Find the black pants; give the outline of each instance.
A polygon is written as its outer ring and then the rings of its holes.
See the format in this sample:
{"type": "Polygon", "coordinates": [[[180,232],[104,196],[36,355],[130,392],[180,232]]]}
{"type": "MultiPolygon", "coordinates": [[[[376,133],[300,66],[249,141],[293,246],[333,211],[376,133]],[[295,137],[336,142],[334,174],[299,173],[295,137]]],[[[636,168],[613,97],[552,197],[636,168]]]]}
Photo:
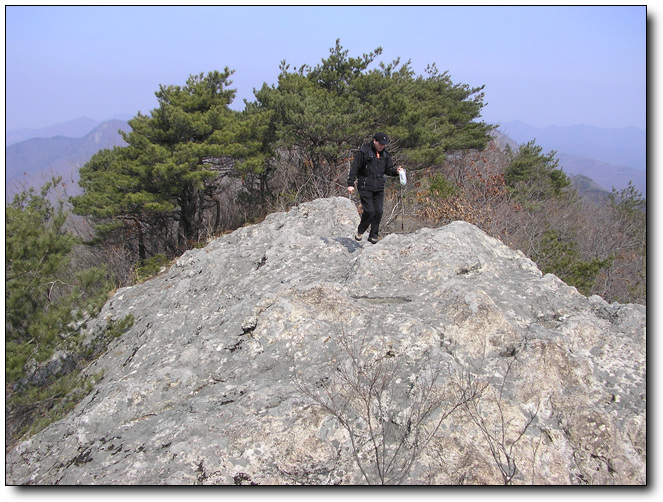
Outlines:
{"type": "Polygon", "coordinates": [[[379,227],[383,213],[384,191],[359,190],[359,194],[363,210],[360,223],[358,227],[358,233],[362,234],[370,227],[369,238],[377,239],[378,235],[379,227]]]}

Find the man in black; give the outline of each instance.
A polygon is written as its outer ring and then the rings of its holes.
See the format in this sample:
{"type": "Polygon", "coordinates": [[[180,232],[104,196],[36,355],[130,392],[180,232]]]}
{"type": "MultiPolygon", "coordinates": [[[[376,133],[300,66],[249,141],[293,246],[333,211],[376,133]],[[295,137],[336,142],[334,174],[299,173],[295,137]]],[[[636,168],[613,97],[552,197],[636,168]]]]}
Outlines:
{"type": "Polygon", "coordinates": [[[378,231],[383,212],[384,189],[385,183],[385,175],[398,176],[403,167],[394,168],[391,156],[384,148],[389,142],[387,135],[381,131],[374,135],[372,142],[363,145],[356,155],[350,170],[347,184],[350,195],[354,192],[354,185],[356,179],[363,211],[355,239],[360,241],[365,231],[370,227],[368,241],[374,244],[378,242],[378,231]]]}

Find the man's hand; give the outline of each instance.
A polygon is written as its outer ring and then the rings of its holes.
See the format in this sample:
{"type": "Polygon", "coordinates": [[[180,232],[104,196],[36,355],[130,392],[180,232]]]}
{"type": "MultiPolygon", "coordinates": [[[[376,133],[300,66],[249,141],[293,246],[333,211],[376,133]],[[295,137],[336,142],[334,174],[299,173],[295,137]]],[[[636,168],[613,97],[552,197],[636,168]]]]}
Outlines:
{"type": "Polygon", "coordinates": [[[352,186],[348,186],[347,190],[349,194],[352,194],[354,191],[354,187],[352,186]]]}

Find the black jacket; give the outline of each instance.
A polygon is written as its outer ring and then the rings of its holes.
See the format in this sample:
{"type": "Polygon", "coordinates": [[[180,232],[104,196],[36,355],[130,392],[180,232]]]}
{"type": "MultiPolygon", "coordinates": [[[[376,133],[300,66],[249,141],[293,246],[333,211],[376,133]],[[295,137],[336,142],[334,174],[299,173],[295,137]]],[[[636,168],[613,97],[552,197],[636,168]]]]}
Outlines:
{"type": "Polygon", "coordinates": [[[394,176],[398,176],[398,172],[394,165],[390,154],[384,149],[380,154],[381,158],[378,159],[372,143],[368,143],[360,148],[356,155],[350,170],[347,185],[352,187],[357,179],[357,190],[362,190],[379,191],[384,190],[385,180],[385,175],[394,176]]]}

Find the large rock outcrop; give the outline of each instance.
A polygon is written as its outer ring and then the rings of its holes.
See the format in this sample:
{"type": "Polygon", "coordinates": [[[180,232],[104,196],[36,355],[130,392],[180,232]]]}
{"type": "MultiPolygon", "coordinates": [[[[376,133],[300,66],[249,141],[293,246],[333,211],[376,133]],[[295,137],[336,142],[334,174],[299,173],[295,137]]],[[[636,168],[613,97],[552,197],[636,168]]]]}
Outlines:
{"type": "Polygon", "coordinates": [[[435,230],[425,229],[406,235],[389,235],[374,245],[352,239],[358,219],[356,206],[346,198],[313,201],[216,239],[204,248],[187,252],[166,271],[142,284],[119,290],[89,326],[91,340],[110,324],[132,314],[135,324],[85,371],[104,375],[94,389],[68,416],[17,446],[5,456],[7,484],[356,484],[369,482],[433,484],[646,484],[646,312],[644,306],[609,304],[598,297],[587,298],[552,275],[542,275],[533,262],[469,224],[460,221],[435,230]]]}

